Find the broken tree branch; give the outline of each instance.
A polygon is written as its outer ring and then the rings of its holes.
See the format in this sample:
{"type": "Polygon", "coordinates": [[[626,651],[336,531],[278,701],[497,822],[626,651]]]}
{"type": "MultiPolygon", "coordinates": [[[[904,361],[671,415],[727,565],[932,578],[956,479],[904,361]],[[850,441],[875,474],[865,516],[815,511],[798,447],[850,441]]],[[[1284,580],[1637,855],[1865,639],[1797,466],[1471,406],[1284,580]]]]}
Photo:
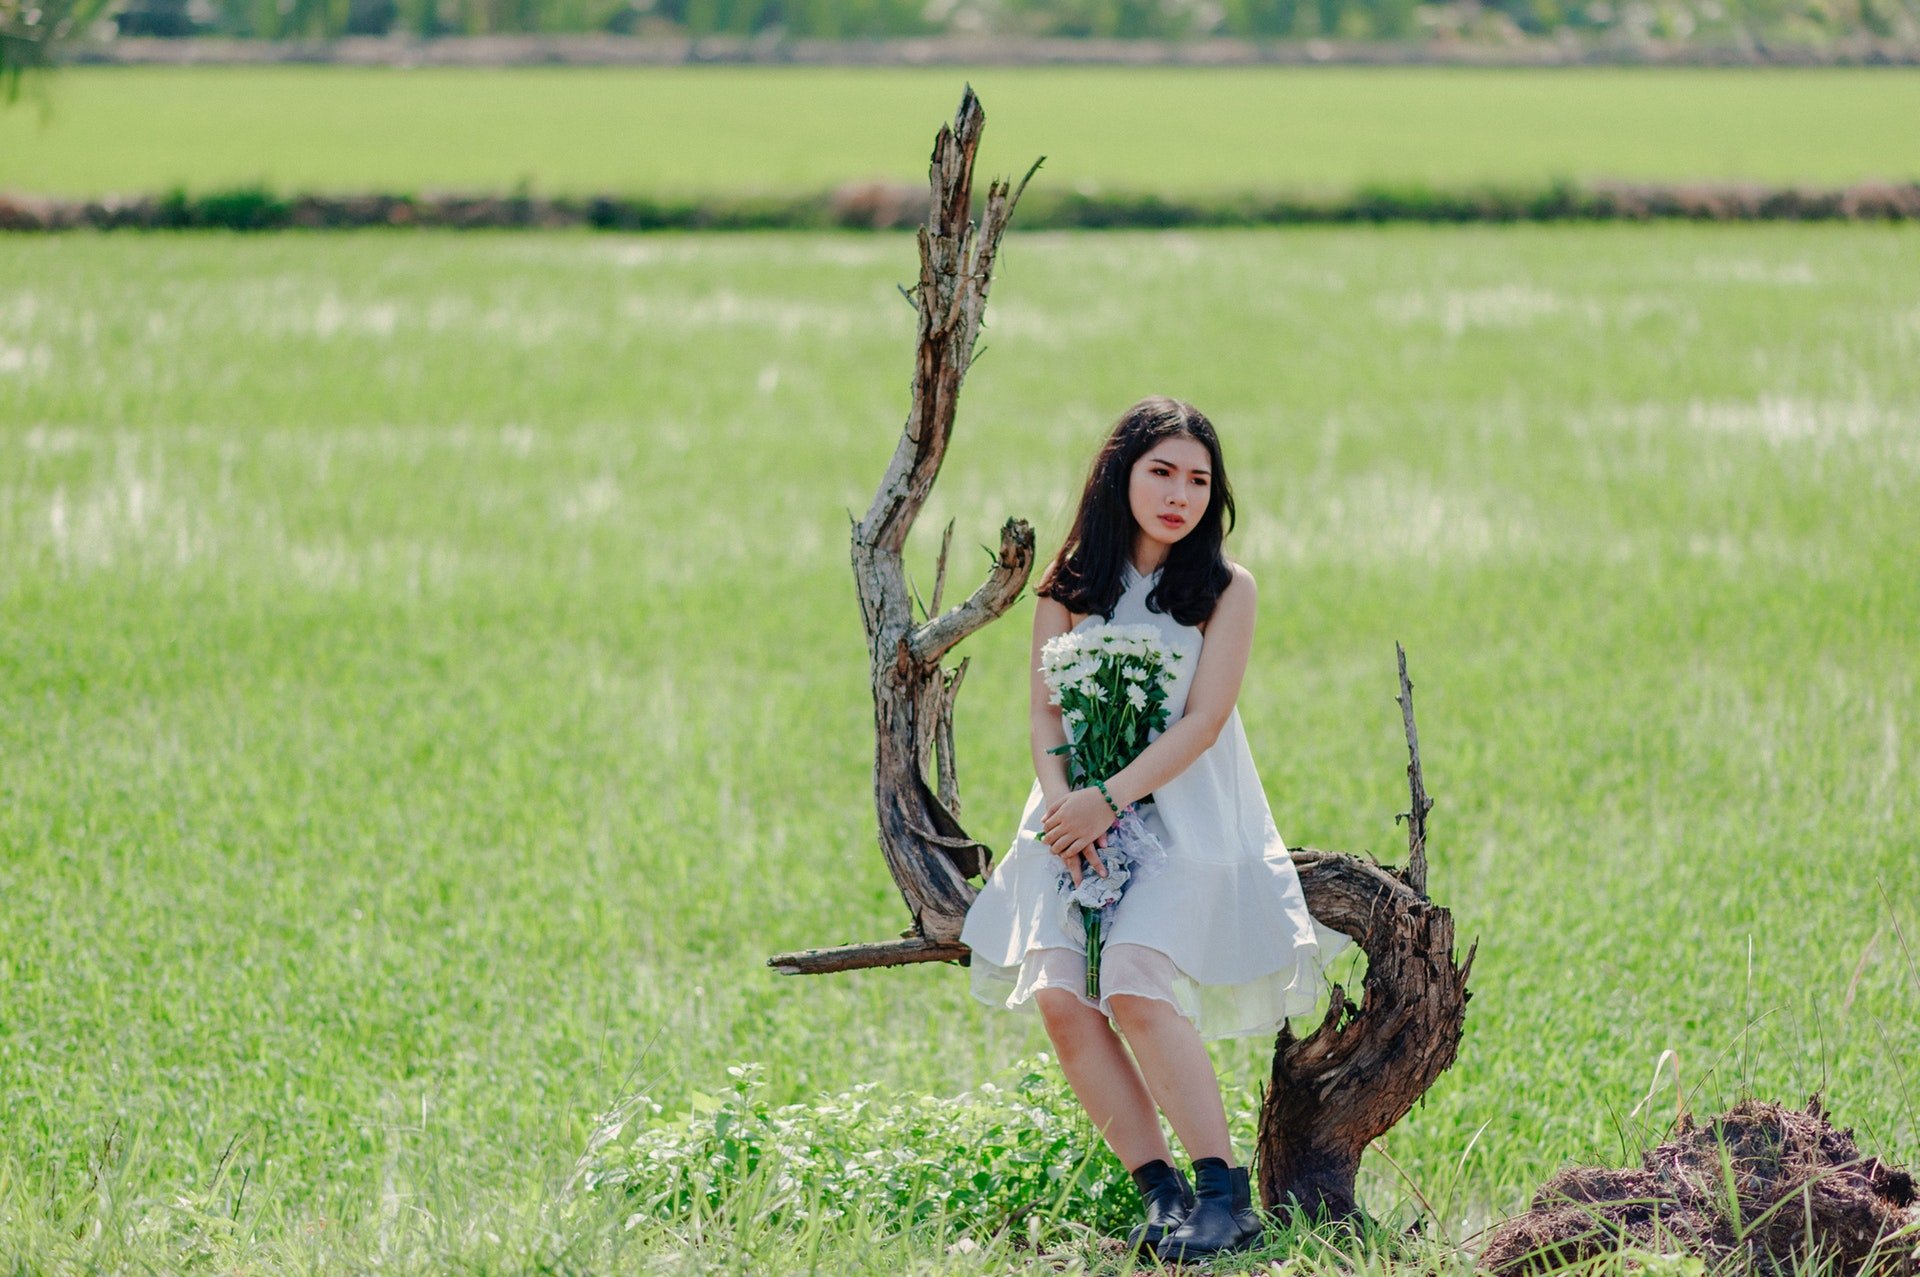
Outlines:
{"type": "Polygon", "coordinates": [[[1257,1138],[1261,1199],[1269,1208],[1289,1204],[1307,1213],[1349,1218],[1360,1214],[1354,1188],[1361,1155],[1373,1140],[1396,1124],[1454,1060],[1463,1030],[1468,978],[1476,948],[1456,964],[1452,916],[1425,897],[1425,814],[1431,807],[1421,774],[1404,650],[1396,643],[1402,707],[1409,747],[1414,819],[1412,859],[1402,872],[1348,855],[1301,849],[1292,853],[1309,909],[1322,924],[1351,936],[1368,959],[1361,1000],[1356,1007],[1336,985],[1320,1025],[1303,1040],[1283,1025],[1279,1033],[1257,1138]]]}
{"type": "Polygon", "coordinates": [[[1401,692],[1396,698],[1402,709],[1409,754],[1408,772],[1410,792],[1410,811],[1397,818],[1408,822],[1409,858],[1403,878],[1411,889],[1423,898],[1427,895],[1426,818],[1433,805],[1425,790],[1419,752],[1413,705],[1412,685],[1408,677],[1404,648],[1396,641],[1395,646],[1401,692]]]}
{"type": "Polygon", "coordinates": [[[776,956],[768,962],[781,974],[817,974],[930,961],[960,961],[969,956],[967,947],[957,942],[935,942],[917,936],[898,940],[849,945],[833,948],[811,949],[776,956]]]}
{"type": "Polygon", "coordinates": [[[948,448],[962,384],[974,356],[998,249],[1018,197],[1003,178],[990,184],[980,225],[971,221],[973,168],[986,116],[969,85],[952,124],[939,129],[930,163],[931,208],[919,233],[920,281],[907,295],[918,316],[911,403],[899,442],[866,515],[851,527],[851,560],[869,647],[876,737],[874,787],[881,851],[913,921],[912,935],[929,944],[892,944],[776,955],[769,963],[785,973],[839,970],[857,966],[965,957],[965,950],[943,951],[956,940],[976,890],[968,880],[990,872],[993,852],[961,828],[952,731],[953,706],[966,666],[947,672],[940,661],[958,643],[1011,608],[1024,588],[1033,564],[1034,534],[1025,520],[1007,519],[987,577],[963,604],[941,613],[952,524],[943,538],[931,604],[921,602],[922,622],[916,625],[903,555],[910,528],[929,495],[948,448]]]}

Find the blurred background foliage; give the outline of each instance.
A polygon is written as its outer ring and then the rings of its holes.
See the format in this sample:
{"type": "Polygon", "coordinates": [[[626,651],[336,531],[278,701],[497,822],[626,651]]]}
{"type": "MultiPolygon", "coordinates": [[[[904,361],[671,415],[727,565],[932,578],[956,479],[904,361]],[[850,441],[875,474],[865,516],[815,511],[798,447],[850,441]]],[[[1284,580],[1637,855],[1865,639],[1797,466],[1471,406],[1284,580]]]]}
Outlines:
{"type": "MultiPolygon", "coordinates": [[[[294,38],[564,33],[847,39],[952,35],[1023,37],[1408,39],[1445,37],[1498,42],[1565,33],[1580,36],[1743,45],[1757,41],[1814,44],[1855,36],[1910,42],[1920,38],[1920,0],[1445,0],[1434,4],[1409,0],[113,0],[101,34],[294,38]]],[[[36,1],[0,0],[1,6],[36,1]]]]}
{"type": "Polygon", "coordinates": [[[22,72],[50,65],[60,44],[90,30],[98,34],[103,27],[110,31],[117,25],[107,16],[119,0],[0,0],[0,103],[12,101],[18,94],[22,72]]]}

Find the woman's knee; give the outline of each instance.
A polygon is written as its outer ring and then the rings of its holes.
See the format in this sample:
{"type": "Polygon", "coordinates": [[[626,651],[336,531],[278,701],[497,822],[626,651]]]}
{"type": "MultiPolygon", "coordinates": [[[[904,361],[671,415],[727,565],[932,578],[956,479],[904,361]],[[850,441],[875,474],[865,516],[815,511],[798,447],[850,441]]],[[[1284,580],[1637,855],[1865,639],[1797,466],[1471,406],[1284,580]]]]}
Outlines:
{"type": "Polygon", "coordinates": [[[1094,1008],[1090,1007],[1070,990],[1058,987],[1047,987],[1036,990],[1033,995],[1049,1035],[1058,1046],[1063,1040],[1078,1041],[1098,1031],[1107,1030],[1106,1017],[1094,1008]]]}
{"type": "Polygon", "coordinates": [[[1124,993],[1113,993],[1107,998],[1113,1017],[1123,1033],[1131,1033],[1138,1029],[1146,1028],[1157,1022],[1171,1006],[1163,1000],[1152,996],[1124,993]]]}

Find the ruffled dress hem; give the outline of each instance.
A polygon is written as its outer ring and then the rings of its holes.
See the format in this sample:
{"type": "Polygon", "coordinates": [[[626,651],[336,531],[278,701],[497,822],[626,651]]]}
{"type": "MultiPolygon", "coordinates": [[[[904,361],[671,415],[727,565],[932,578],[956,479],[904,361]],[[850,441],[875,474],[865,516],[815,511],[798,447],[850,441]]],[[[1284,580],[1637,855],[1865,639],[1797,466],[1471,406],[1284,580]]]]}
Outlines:
{"type": "MultiPolygon", "coordinates": [[[[1172,955],[1148,945],[1167,958],[1173,972],[1171,993],[1124,978],[1109,989],[1105,969],[1118,945],[1110,941],[1103,963],[1102,997],[1096,1001],[1084,995],[1084,947],[1072,948],[1079,959],[1070,978],[1056,978],[1034,957],[1048,951],[1035,946],[1015,965],[996,963],[975,952],[970,957],[969,992],[984,1005],[1025,1014],[1039,1013],[1032,996],[1043,987],[1065,987],[1083,1004],[1114,1020],[1110,999],[1116,994],[1131,994],[1170,1002],[1195,1028],[1203,1040],[1218,1040],[1274,1034],[1291,1018],[1312,1012],[1329,986],[1318,943],[1296,946],[1294,965],[1243,982],[1228,984],[1203,984],[1183,969],[1172,955]]],[[[1351,940],[1343,934],[1328,932],[1336,951],[1351,940]]]]}

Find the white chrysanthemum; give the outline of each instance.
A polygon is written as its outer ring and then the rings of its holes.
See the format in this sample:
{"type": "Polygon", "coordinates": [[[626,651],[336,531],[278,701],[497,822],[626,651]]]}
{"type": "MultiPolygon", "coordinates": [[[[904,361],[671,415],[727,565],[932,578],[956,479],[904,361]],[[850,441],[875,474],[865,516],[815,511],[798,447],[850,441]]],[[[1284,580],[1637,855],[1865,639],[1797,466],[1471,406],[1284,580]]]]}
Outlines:
{"type": "Polygon", "coordinates": [[[1139,624],[1103,624],[1090,632],[1097,642],[1108,649],[1119,648],[1129,648],[1144,640],[1158,638],[1158,631],[1154,626],[1139,624]]]}
{"type": "Polygon", "coordinates": [[[1077,659],[1067,659],[1057,664],[1043,665],[1043,675],[1047,685],[1057,691],[1073,689],[1098,672],[1100,665],[1098,658],[1086,657],[1077,659]]]}
{"type": "Polygon", "coordinates": [[[1070,664],[1093,649],[1093,645],[1085,635],[1068,631],[1050,639],[1042,646],[1042,668],[1057,667],[1070,664]]]}
{"type": "Polygon", "coordinates": [[[1119,704],[1109,695],[1108,686],[1118,684],[1135,710],[1144,711],[1146,703],[1145,686],[1171,687],[1188,655],[1170,644],[1158,628],[1149,624],[1116,625],[1102,621],[1079,631],[1068,631],[1044,643],[1040,670],[1050,691],[1049,703],[1059,705],[1077,703],[1092,712],[1090,725],[1086,712],[1072,722],[1091,731],[1120,730],[1102,726],[1119,704]]]}

